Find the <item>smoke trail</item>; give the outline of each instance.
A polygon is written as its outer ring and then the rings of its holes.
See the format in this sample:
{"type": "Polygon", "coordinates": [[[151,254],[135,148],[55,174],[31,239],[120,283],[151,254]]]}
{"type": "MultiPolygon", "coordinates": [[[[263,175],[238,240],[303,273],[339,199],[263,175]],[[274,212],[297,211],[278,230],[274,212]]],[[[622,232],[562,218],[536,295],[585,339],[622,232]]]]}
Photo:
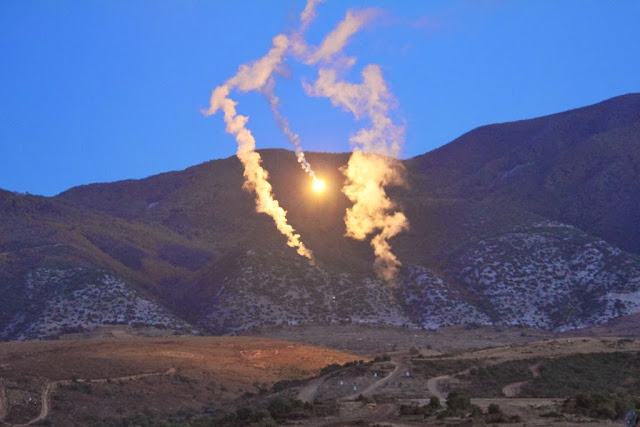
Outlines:
{"type": "MultiPolygon", "coordinates": [[[[321,46],[308,57],[307,63],[322,61],[328,62],[335,68],[321,68],[318,72],[318,78],[313,85],[302,83],[307,95],[327,97],[334,106],[338,106],[352,113],[357,119],[368,118],[373,126],[361,130],[349,139],[354,150],[343,172],[347,178],[342,192],[353,202],[353,206],[347,209],[345,217],[346,236],[363,241],[370,234],[379,233],[372,237],[371,243],[376,257],[374,268],[378,276],[392,282],[401,263],[392,252],[389,239],[408,228],[408,219],[389,198],[384,190],[386,186],[404,184],[403,164],[396,158],[400,153],[405,129],[394,124],[388,115],[393,98],[386,85],[379,66],[369,65],[362,70],[362,83],[356,84],[337,80],[336,67],[345,65],[345,61],[340,59],[342,49],[348,40],[372,15],[371,11],[357,13],[348,11],[344,20],[326,37],[321,46]]],[[[353,57],[346,65],[355,63],[353,57]]]]}
{"type": "Polygon", "coordinates": [[[351,37],[356,33],[378,14],[378,10],[373,8],[361,10],[348,10],[344,19],[324,39],[319,47],[309,47],[304,40],[303,33],[310,22],[311,18],[305,19],[305,13],[309,7],[314,17],[315,13],[315,4],[319,3],[313,0],[309,0],[304,12],[301,16],[302,24],[300,30],[292,34],[292,51],[301,61],[308,65],[314,65],[320,63],[330,63],[334,66],[349,67],[355,65],[355,58],[342,56],[342,50],[351,37]]]}
{"type": "Polygon", "coordinates": [[[325,1],[326,0],[308,0],[304,10],[303,11],[300,16],[301,26],[299,31],[304,32],[316,15],[315,10],[316,5],[325,1]]]}
{"type": "Polygon", "coordinates": [[[295,153],[298,162],[303,170],[309,174],[314,180],[317,180],[316,176],[305,156],[301,144],[299,135],[291,131],[290,125],[286,117],[283,116],[279,109],[280,105],[279,98],[274,93],[275,80],[271,78],[265,86],[262,91],[264,95],[269,103],[275,122],[295,148],[295,153]]]}
{"type": "MultiPolygon", "coordinates": [[[[306,159],[301,143],[299,135],[292,131],[288,119],[282,115],[280,108],[280,103],[279,98],[274,94],[275,80],[272,76],[262,89],[262,91],[270,106],[275,122],[290,142],[294,145],[296,158],[302,169],[306,172],[317,182],[317,178],[315,173],[306,159]]],[[[304,10],[300,15],[301,24],[299,29],[291,34],[291,51],[298,56],[303,55],[307,48],[302,35],[315,16],[315,8],[318,3],[322,3],[325,0],[308,0],[304,10]]]]}
{"type": "Polygon", "coordinates": [[[347,209],[345,217],[346,235],[357,240],[363,240],[369,235],[379,231],[370,241],[375,253],[374,269],[378,276],[388,281],[393,281],[401,263],[393,253],[388,240],[399,233],[408,229],[408,221],[406,217],[389,198],[386,193],[384,187],[391,185],[399,185],[404,184],[402,163],[393,158],[377,154],[360,151],[355,151],[351,156],[347,166],[343,171],[347,179],[343,188],[344,194],[353,202],[353,206],[347,209]]]}
{"type": "Polygon", "coordinates": [[[287,237],[287,244],[297,249],[299,255],[312,259],[312,253],[302,242],[299,235],[287,221],[286,212],[273,197],[272,188],[268,181],[268,173],[261,165],[261,155],[255,151],[255,140],[251,132],[245,127],[249,117],[237,114],[235,107],[237,103],[229,98],[229,93],[234,87],[243,92],[264,88],[273,72],[281,63],[288,46],[288,38],[282,34],[273,38],[273,46],[266,55],[250,64],[245,64],[240,66],[238,73],[221,86],[215,88],[212,92],[209,109],[203,114],[212,115],[222,108],[226,125],[226,132],[233,135],[238,143],[237,156],[243,165],[245,181],[243,187],[249,191],[256,192],[256,208],[257,212],[268,214],[272,217],[279,231],[287,237]]]}

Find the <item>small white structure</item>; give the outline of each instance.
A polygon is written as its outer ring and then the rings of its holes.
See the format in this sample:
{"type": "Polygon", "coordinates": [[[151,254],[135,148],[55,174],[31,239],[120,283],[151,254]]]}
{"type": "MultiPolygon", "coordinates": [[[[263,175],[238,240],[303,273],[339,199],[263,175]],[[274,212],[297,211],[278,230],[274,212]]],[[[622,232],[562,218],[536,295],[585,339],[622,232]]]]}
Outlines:
{"type": "Polygon", "coordinates": [[[341,379],[340,384],[341,387],[342,385],[343,387],[344,383],[341,379]]]}
{"type": "Polygon", "coordinates": [[[406,372],[406,377],[410,377],[411,376],[409,371],[406,372]]]}
{"type": "Polygon", "coordinates": [[[374,374],[374,378],[375,376],[377,379],[378,375],[376,371],[374,374]]]}
{"type": "Polygon", "coordinates": [[[354,385],[353,388],[354,391],[357,391],[357,386],[354,385]]]}

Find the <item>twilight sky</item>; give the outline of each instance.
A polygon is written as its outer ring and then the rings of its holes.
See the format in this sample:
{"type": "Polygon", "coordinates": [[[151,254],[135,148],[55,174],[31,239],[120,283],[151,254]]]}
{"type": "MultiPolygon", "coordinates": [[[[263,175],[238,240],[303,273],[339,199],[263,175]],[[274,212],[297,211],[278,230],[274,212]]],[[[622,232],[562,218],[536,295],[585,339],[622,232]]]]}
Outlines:
{"type": "MultiPolygon", "coordinates": [[[[270,49],[272,37],[298,27],[305,0],[243,1],[88,0],[32,1],[4,0],[0,4],[0,189],[52,196],[74,185],[143,177],[233,155],[237,146],[232,136],[225,133],[221,113],[207,118],[200,111],[208,107],[210,91],[236,73],[240,64],[260,58],[270,49]]],[[[395,118],[406,126],[405,158],[428,152],[481,125],[530,118],[595,103],[611,97],[640,90],[640,1],[565,0],[555,2],[490,0],[360,1],[329,0],[316,6],[317,15],[305,34],[308,42],[317,46],[350,8],[377,7],[377,17],[349,41],[344,53],[359,58],[346,77],[359,84],[361,68],[370,63],[379,64],[396,101],[395,118]]],[[[318,69],[289,61],[287,72],[278,77],[275,90],[294,131],[299,133],[305,151],[349,152],[348,137],[367,124],[353,120],[352,115],[332,106],[328,99],[306,96],[301,82],[314,82],[318,69]]],[[[265,98],[251,93],[235,96],[238,112],[247,116],[259,148],[293,148],[275,125],[265,98]]]]}

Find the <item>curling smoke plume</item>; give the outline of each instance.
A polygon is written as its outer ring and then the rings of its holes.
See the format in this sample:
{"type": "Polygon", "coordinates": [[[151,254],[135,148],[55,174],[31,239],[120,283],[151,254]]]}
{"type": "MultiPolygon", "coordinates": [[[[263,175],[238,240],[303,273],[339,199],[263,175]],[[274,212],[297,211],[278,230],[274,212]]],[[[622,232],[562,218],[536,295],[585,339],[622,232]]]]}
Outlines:
{"type": "Polygon", "coordinates": [[[302,242],[299,235],[287,221],[286,212],[273,197],[272,187],[268,181],[268,173],[261,165],[261,155],[255,151],[255,140],[251,132],[245,127],[249,117],[237,114],[236,107],[237,103],[229,98],[230,91],[236,88],[242,92],[255,91],[263,89],[274,71],[281,64],[289,43],[287,37],[282,34],[274,37],[272,47],[266,55],[250,64],[245,64],[240,66],[238,73],[221,86],[215,88],[211,96],[209,109],[203,113],[207,115],[213,115],[219,110],[223,110],[226,127],[226,131],[234,136],[238,144],[237,156],[243,165],[245,181],[242,187],[256,193],[256,208],[257,212],[268,214],[272,217],[279,231],[286,236],[288,246],[296,248],[300,255],[312,259],[312,253],[302,242]]]}
{"type": "Polygon", "coordinates": [[[385,186],[404,184],[404,168],[398,157],[404,137],[404,127],[395,125],[389,116],[389,111],[393,98],[377,65],[367,65],[362,72],[362,83],[358,84],[338,80],[337,68],[353,65],[355,59],[344,62],[341,51],[349,38],[375,14],[371,10],[359,12],[348,11],[346,17],[324,40],[321,46],[308,57],[307,63],[323,62],[329,64],[318,71],[318,78],[313,85],[302,83],[307,95],[327,97],[334,106],[338,106],[352,113],[357,119],[368,118],[373,126],[361,130],[349,140],[354,150],[344,171],[346,180],[343,192],[353,202],[353,206],[347,209],[345,217],[346,236],[361,240],[374,233],[371,242],[376,257],[374,268],[378,276],[388,281],[393,281],[401,263],[391,250],[389,239],[408,228],[408,220],[386,193],[385,186]]]}
{"type": "Polygon", "coordinates": [[[302,148],[299,135],[291,131],[290,124],[286,117],[284,117],[280,111],[280,102],[278,97],[274,93],[275,80],[271,78],[263,89],[263,93],[269,103],[275,122],[285,135],[290,142],[294,145],[296,158],[302,169],[307,172],[316,182],[317,178],[309,163],[306,158],[302,148]]]}
{"type": "Polygon", "coordinates": [[[308,65],[314,65],[320,63],[349,68],[355,64],[355,58],[347,57],[342,54],[342,50],[352,36],[362,28],[378,14],[377,9],[352,10],[348,10],[344,19],[324,39],[319,47],[311,47],[306,44],[303,37],[303,33],[310,23],[311,19],[315,16],[315,6],[322,1],[309,0],[305,9],[301,15],[302,24],[299,31],[292,34],[292,51],[301,61],[308,65]]]}

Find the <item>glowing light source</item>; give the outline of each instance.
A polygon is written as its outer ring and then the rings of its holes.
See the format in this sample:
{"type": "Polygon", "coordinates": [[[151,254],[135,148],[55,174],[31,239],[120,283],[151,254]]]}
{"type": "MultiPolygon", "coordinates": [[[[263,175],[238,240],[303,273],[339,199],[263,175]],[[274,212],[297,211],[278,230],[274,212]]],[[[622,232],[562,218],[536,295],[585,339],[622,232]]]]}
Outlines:
{"type": "Polygon", "coordinates": [[[320,179],[316,179],[313,183],[313,190],[317,192],[320,192],[324,191],[325,187],[325,183],[324,181],[320,179]]]}

